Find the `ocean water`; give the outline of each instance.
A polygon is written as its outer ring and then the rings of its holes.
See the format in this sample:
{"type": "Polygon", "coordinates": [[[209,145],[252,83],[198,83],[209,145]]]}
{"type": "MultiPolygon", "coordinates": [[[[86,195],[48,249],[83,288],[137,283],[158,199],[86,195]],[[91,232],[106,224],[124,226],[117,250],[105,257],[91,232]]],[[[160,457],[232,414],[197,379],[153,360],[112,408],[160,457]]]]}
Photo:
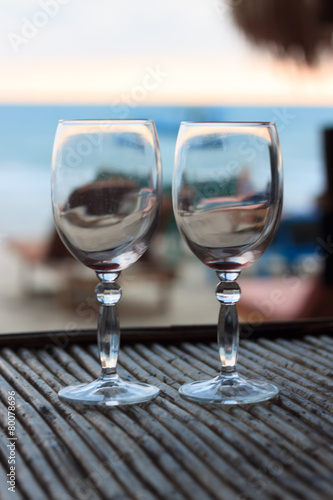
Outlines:
{"type": "Polygon", "coordinates": [[[113,107],[107,106],[37,106],[9,105],[0,107],[0,237],[29,238],[39,238],[47,235],[52,229],[53,223],[50,202],[50,167],[53,143],[58,120],[63,119],[88,118],[150,118],[155,120],[161,148],[165,187],[171,185],[174,150],[180,121],[275,121],[280,138],[284,168],[284,216],[295,215],[309,215],[316,211],[316,200],[325,190],[325,165],[322,150],[322,131],[327,127],[333,127],[333,108],[313,107],[202,107],[160,106],[113,107]]]}

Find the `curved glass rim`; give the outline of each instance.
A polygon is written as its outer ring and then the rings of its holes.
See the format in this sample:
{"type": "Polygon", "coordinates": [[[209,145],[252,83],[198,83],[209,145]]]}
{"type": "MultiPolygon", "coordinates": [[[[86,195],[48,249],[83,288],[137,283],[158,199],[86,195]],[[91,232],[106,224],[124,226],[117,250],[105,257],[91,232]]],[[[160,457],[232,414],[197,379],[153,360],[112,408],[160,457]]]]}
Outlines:
{"type": "Polygon", "coordinates": [[[181,125],[193,125],[204,126],[202,125],[210,126],[214,126],[218,125],[222,126],[225,125],[246,126],[267,127],[272,125],[276,126],[276,122],[272,121],[264,122],[266,121],[208,121],[210,122],[204,121],[183,121],[182,120],[181,125]]]}
{"type": "Polygon", "coordinates": [[[109,118],[105,118],[101,119],[65,119],[67,120],[62,119],[58,121],[58,124],[73,124],[77,125],[82,123],[83,124],[92,123],[90,124],[99,123],[113,123],[111,122],[120,123],[136,123],[140,124],[147,123],[154,123],[154,119],[148,119],[144,118],[140,119],[120,119],[114,118],[107,119],[109,118]]]}

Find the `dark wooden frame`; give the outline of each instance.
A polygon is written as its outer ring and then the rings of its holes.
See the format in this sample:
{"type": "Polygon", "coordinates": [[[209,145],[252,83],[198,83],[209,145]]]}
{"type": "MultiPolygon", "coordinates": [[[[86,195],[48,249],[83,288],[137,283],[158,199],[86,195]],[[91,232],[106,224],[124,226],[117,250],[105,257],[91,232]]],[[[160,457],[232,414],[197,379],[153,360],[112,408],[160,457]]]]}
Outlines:
{"type": "MultiPolygon", "coordinates": [[[[217,328],[216,325],[183,325],[179,326],[148,327],[132,328],[123,328],[121,331],[121,341],[126,344],[142,342],[143,343],[155,342],[164,343],[176,343],[192,341],[215,341],[217,328]]],[[[303,320],[288,322],[266,322],[258,324],[241,323],[240,328],[240,338],[252,340],[261,337],[265,337],[270,339],[279,337],[284,338],[297,338],[307,335],[316,335],[320,334],[333,335],[333,318],[327,318],[318,320],[303,320]]],[[[96,330],[88,330],[50,331],[20,333],[0,334],[0,347],[9,346],[45,346],[45,344],[51,344],[64,347],[73,343],[86,344],[96,341],[96,330]]]]}

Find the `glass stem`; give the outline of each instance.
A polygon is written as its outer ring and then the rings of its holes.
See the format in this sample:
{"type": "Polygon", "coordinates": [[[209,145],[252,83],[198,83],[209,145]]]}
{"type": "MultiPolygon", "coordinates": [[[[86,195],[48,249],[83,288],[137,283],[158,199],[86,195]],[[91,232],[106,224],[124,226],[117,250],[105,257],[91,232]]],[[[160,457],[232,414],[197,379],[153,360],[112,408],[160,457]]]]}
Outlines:
{"type": "Polygon", "coordinates": [[[95,290],[96,298],[101,304],[99,312],[97,335],[97,339],[101,368],[102,369],[101,376],[105,376],[116,375],[116,368],[118,357],[120,341],[120,332],[117,307],[117,303],[121,297],[121,289],[119,284],[114,281],[119,277],[119,273],[96,273],[101,281],[97,286],[95,290]]]}
{"type": "Polygon", "coordinates": [[[236,366],[239,341],[239,325],[236,304],[241,295],[239,286],[235,281],[240,273],[218,273],[218,276],[221,280],[216,289],[216,299],[221,303],[217,331],[217,338],[221,363],[221,370],[222,374],[232,373],[236,371],[236,366]]]}
{"type": "Polygon", "coordinates": [[[220,309],[217,334],[218,336],[218,340],[219,354],[221,362],[221,371],[227,373],[234,372],[236,369],[236,365],[238,350],[239,334],[239,330],[237,310],[235,305],[228,306],[221,304],[220,309]]]}

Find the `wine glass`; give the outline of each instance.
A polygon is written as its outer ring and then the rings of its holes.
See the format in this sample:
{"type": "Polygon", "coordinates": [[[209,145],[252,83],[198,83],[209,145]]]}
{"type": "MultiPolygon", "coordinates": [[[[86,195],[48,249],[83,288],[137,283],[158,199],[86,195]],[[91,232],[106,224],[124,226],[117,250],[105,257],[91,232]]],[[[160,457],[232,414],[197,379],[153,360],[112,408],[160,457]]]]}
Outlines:
{"type": "Polygon", "coordinates": [[[59,397],[74,403],[114,406],[145,402],[155,398],[159,391],[157,387],[138,382],[131,382],[121,379],[116,371],[120,337],[119,323],[116,304],[121,297],[121,288],[116,281],[121,271],[127,268],[139,259],[148,247],[159,220],[162,195],[162,182],[161,163],[157,133],[153,120],[106,120],[72,120],[59,122],[55,137],[52,161],[52,201],[55,224],[62,241],[75,258],[89,268],[95,271],[100,281],[95,290],[96,297],[100,304],[97,334],[101,371],[100,377],[91,383],[70,386],[60,390],[59,397]]]}
{"type": "Polygon", "coordinates": [[[216,288],[215,295],[220,304],[220,310],[217,333],[221,368],[220,374],[211,380],[197,381],[183,385],[179,391],[182,397],[199,402],[233,404],[251,403],[267,400],[278,394],[277,386],[264,381],[248,380],[236,372],[236,363],[239,340],[239,329],[236,304],[241,295],[240,288],[236,281],[242,269],[252,265],[269,246],[277,230],[282,208],[283,190],[281,153],[275,124],[271,122],[227,122],[195,123],[183,122],[180,127],[176,145],[173,185],[173,207],[179,231],[190,249],[204,264],[215,271],[220,281],[216,288]]]}

